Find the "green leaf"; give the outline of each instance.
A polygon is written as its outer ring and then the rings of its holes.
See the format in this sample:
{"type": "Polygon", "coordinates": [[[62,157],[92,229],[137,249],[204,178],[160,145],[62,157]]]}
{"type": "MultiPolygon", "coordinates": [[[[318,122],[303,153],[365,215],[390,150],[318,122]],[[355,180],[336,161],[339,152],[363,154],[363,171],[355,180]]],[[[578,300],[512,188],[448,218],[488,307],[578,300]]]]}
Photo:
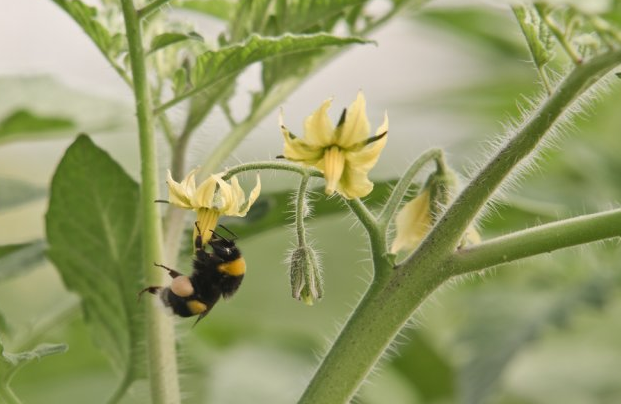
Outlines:
{"type": "Polygon", "coordinates": [[[191,82],[194,87],[191,92],[198,92],[216,84],[222,80],[238,74],[251,64],[276,56],[318,49],[330,46],[342,46],[355,43],[363,44],[370,42],[361,38],[351,37],[339,37],[327,34],[301,35],[292,35],[288,34],[278,37],[262,37],[258,35],[252,35],[243,43],[223,48],[216,51],[209,51],[199,56],[191,70],[191,82]]]}
{"type": "Polygon", "coordinates": [[[67,150],[52,179],[50,203],[46,216],[46,229],[49,246],[48,255],[59,271],[66,286],[80,296],[85,319],[96,342],[111,360],[114,365],[124,373],[120,391],[125,390],[134,380],[145,376],[145,353],[144,306],[137,303],[137,294],[143,285],[139,214],[139,187],[108,154],[99,148],[85,135],[81,135],[67,150]]]}
{"type": "Polygon", "coordinates": [[[420,330],[414,329],[403,330],[403,337],[407,342],[398,348],[398,354],[390,362],[391,366],[398,370],[404,379],[408,380],[408,385],[416,389],[423,402],[429,403],[438,402],[455,402],[455,389],[454,382],[456,375],[451,363],[436,350],[430,340],[420,330]]]}
{"type": "Polygon", "coordinates": [[[500,56],[523,57],[524,53],[522,42],[516,39],[515,34],[506,28],[509,24],[513,24],[513,20],[509,18],[503,10],[490,8],[466,6],[459,6],[455,7],[431,7],[420,10],[416,9],[410,14],[415,21],[429,24],[434,29],[439,29],[457,35],[460,40],[467,40],[469,45],[476,45],[488,55],[494,53],[500,56]]]}
{"type": "Polygon", "coordinates": [[[45,244],[43,240],[35,240],[30,242],[18,244],[4,245],[0,246],[0,282],[15,276],[23,275],[44,261],[45,256],[44,253],[45,244]]]}
{"type": "Polygon", "coordinates": [[[75,123],[70,119],[62,117],[44,116],[36,114],[28,110],[23,109],[19,109],[10,114],[0,121],[0,137],[21,133],[27,133],[44,132],[67,129],[71,129],[75,127],[75,123]]]}
{"type": "Polygon", "coordinates": [[[67,352],[67,345],[63,344],[40,344],[32,350],[16,353],[10,353],[5,350],[1,338],[0,340],[0,401],[3,403],[18,403],[20,402],[11,390],[9,385],[14,375],[25,365],[33,361],[39,361],[44,357],[60,353],[67,352]]]}
{"type": "Polygon", "coordinates": [[[184,41],[189,40],[193,40],[204,41],[202,36],[195,32],[186,33],[166,33],[158,35],[153,38],[151,42],[150,49],[148,52],[150,54],[168,46],[184,41]]]}
{"type": "Polygon", "coordinates": [[[6,178],[0,178],[0,212],[22,204],[30,202],[41,198],[46,195],[46,190],[23,181],[6,178]]]}
{"type": "MultiPolygon", "coordinates": [[[[466,404],[487,402],[486,398],[494,391],[503,371],[519,353],[539,338],[549,326],[566,327],[572,318],[578,313],[580,308],[587,307],[598,309],[611,298],[618,281],[605,272],[596,272],[586,279],[581,279],[570,288],[566,285],[558,286],[558,292],[550,297],[551,291],[546,291],[546,296],[536,296],[533,292],[526,296],[522,293],[513,293],[506,288],[481,294],[478,299],[469,301],[468,321],[460,336],[461,343],[467,345],[458,347],[461,352],[468,352],[468,359],[460,372],[459,384],[461,401],[466,404]]],[[[576,262],[575,257],[572,261],[562,264],[566,268],[576,262]]],[[[547,270],[549,263],[545,264],[547,270]]]]}
{"type": "Polygon", "coordinates": [[[98,12],[97,8],[89,6],[78,0],[52,0],[59,6],[69,14],[91,39],[104,55],[111,59],[115,59],[124,47],[124,37],[118,34],[111,34],[97,19],[98,12]]]}
{"type": "Polygon", "coordinates": [[[184,1],[174,2],[173,5],[212,16],[225,21],[231,20],[235,14],[235,10],[236,6],[235,2],[227,0],[192,0],[188,1],[184,1]]]}
{"type": "Polygon", "coordinates": [[[135,124],[130,108],[124,103],[91,95],[68,87],[48,76],[2,76],[0,80],[0,86],[2,93],[0,100],[0,121],[9,121],[9,130],[0,136],[0,144],[16,141],[57,138],[69,136],[73,137],[81,131],[100,134],[112,131],[125,130],[132,130],[135,124]],[[45,131],[42,124],[46,122],[53,124],[53,130],[45,131]],[[25,113],[15,114],[16,111],[27,111],[25,113]],[[42,129],[34,131],[35,127],[42,129]]]}
{"type": "Polygon", "coordinates": [[[521,28],[528,45],[530,51],[534,62],[538,69],[542,69],[553,57],[552,48],[553,48],[552,35],[535,9],[524,6],[513,6],[512,8],[521,28]]]}

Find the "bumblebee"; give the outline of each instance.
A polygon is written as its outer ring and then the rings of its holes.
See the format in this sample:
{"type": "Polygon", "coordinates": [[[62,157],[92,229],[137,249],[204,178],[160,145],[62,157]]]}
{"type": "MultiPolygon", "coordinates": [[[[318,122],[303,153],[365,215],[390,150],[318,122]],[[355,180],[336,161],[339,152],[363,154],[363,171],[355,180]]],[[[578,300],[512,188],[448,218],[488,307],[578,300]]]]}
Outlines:
{"type": "Polygon", "coordinates": [[[189,276],[184,275],[164,265],[157,263],[153,264],[166,270],[172,279],[171,285],[167,287],[157,286],[150,286],[139,292],[139,299],[145,291],[159,296],[165,306],[170,307],[174,314],[183,317],[190,317],[198,315],[195,325],[206,316],[221,297],[229,298],[237,291],[243,279],[246,269],[245,261],[234,241],[237,237],[226,227],[219,225],[225,230],[232,235],[234,239],[228,239],[213,231],[212,237],[207,244],[213,249],[212,254],[204,249],[202,236],[199,231],[194,241],[195,247],[195,256],[193,262],[193,273],[189,276]]]}

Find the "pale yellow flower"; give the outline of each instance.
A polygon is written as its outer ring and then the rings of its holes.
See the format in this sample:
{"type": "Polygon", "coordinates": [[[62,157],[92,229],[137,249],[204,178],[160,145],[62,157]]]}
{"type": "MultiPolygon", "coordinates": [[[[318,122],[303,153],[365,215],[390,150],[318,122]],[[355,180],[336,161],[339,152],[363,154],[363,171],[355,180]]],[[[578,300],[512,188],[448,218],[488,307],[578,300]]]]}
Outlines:
{"type": "Polygon", "coordinates": [[[382,150],[386,144],[388,127],[388,119],[386,114],[383,123],[377,130],[375,136],[369,137],[370,131],[370,125],[366,113],[366,104],[363,93],[359,92],[356,100],[344,112],[335,128],[327,114],[327,112],[333,100],[328,99],[311,115],[304,121],[304,136],[299,138],[292,134],[283,124],[282,112],[280,118],[280,127],[285,140],[283,156],[289,160],[316,167],[324,173],[326,184],[325,190],[326,194],[331,195],[336,192],[348,199],[363,197],[369,194],[373,188],[373,183],[369,181],[367,174],[376,163],[382,150]]]}
{"type": "Polygon", "coordinates": [[[396,226],[396,235],[391,247],[391,253],[395,254],[402,250],[412,250],[416,248],[428,233],[432,225],[432,218],[430,208],[430,190],[427,188],[416,197],[404,205],[397,215],[395,220],[396,226]]]}
{"type": "Polygon", "coordinates": [[[193,170],[179,183],[173,180],[171,173],[168,170],[167,182],[169,190],[169,202],[175,206],[196,211],[198,227],[194,229],[194,239],[198,234],[199,229],[203,239],[204,245],[210,239],[219,219],[220,215],[244,217],[259,195],[261,187],[260,178],[257,174],[257,183],[247,199],[236,177],[232,177],[229,183],[222,179],[223,173],[214,174],[206,178],[197,188],[195,177],[198,168],[193,170]]]}
{"type": "MultiPolygon", "coordinates": [[[[396,228],[396,234],[391,247],[391,253],[395,254],[400,251],[411,251],[417,248],[433,226],[434,220],[431,210],[431,193],[430,188],[425,188],[418,196],[405,204],[398,213],[395,220],[396,228]]],[[[473,225],[470,225],[465,232],[460,243],[459,248],[473,244],[477,244],[481,242],[481,237],[473,225]]]]}

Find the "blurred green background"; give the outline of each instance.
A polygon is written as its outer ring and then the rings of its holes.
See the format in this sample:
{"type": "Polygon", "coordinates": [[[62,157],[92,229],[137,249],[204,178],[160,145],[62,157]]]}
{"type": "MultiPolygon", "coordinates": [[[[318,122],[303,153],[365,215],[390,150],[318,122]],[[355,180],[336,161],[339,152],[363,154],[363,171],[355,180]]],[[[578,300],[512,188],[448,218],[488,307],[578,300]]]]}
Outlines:
{"type": "MultiPolygon", "coordinates": [[[[500,267],[481,276],[472,276],[442,288],[420,309],[360,392],[356,403],[468,403],[528,404],[543,403],[621,403],[621,300],[619,296],[621,256],[618,240],[559,252],[500,267]]],[[[507,8],[473,7],[428,7],[417,13],[406,13],[374,35],[379,45],[350,50],[309,81],[284,105],[287,123],[299,132],[301,120],[330,95],[336,96],[334,113],[351,101],[360,87],[366,92],[372,125],[378,126],[384,110],[388,110],[391,123],[390,142],[371,176],[379,182],[393,180],[421,150],[434,146],[446,148],[450,164],[466,177],[470,166],[484,157],[485,142],[503,131],[502,124],[519,115],[518,103],[538,93],[537,79],[518,28],[507,8]]],[[[242,288],[232,301],[223,302],[194,330],[191,321],[178,320],[182,389],[187,403],[292,403],[299,396],[319,359],[364,291],[370,275],[363,229],[335,202],[316,195],[321,208],[309,222],[311,237],[322,258],[325,278],[325,298],[311,308],[291,299],[284,258],[294,242],[289,224],[279,223],[253,235],[242,236],[261,215],[260,209],[286,209],[273,204],[291,184],[292,177],[265,174],[262,201],[245,222],[234,222],[242,235],[239,244],[250,266],[242,288]]],[[[78,130],[88,133],[135,177],[138,169],[137,146],[130,95],[114,77],[86,40],[73,53],[41,54],[40,60],[28,50],[4,45],[0,68],[0,245],[28,242],[42,238],[47,189],[54,167],[78,130]],[[22,141],[20,128],[11,125],[20,110],[35,111],[46,119],[40,124],[57,128],[34,140],[22,141]],[[25,203],[8,205],[21,194],[25,203]]],[[[16,272],[0,251],[0,333],[8,351],[28,350],[40,342],[68,343],[68,353],[48,357],[23,369],[14,379],[14,390],[27,403],[104,403],[115,388],[119,378],[90,338],[77,307],[77,297],[66,291],[54,268],[26,251],[16,272]]],[[[621,200],[621,89],[617,79],[592,109],[580,115],[572,129],[554,142],[557,147],[545,151],[538,166],[501,197],[480,223],[484,239],[545,222],[613,207],[621,200]]],[[[33,15],[31,22],[3,25],[2,38],[28,31],[24,43],[41,47],[56,39],[61,50],[68,50],[61,38],[46,38],[46,28],[35,25],[47,18],[64,28],[72,23],[57,8],[21,5],[14,14],[33,15]]],[[[271,158],[281,152],[275,114],[258,126],[229,163],[271,158]]],[[[192,147],[191,162],[199,163],[224,126],[216,120],[208,123],[192,147]]],[[[143,402],[147,386],[138,382],[124,402],[143,402]]],[[[381,202],[383,186],[379,186],[370,199],[381,202]]],[[[618,22],[621,11],[618,5],[611,11],[618,22]]],[[[246,90],[252,89],[252,72],[246,90]]],[[[80,34],[75,28],[66,37],[80,34]]]]}

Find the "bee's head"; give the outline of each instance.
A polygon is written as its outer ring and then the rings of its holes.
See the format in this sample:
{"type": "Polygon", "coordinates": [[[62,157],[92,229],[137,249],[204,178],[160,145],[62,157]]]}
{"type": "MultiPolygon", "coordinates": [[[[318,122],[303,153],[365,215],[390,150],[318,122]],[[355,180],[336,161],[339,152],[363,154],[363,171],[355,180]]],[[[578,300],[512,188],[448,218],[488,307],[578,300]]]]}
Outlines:
{"type": "Polygon", "coordinates": [[[235,243],[234,239],[228,239],[224,237],[213,231],[212,237],[208,243],[212,248],[215,255],[221,259],[226,262],[232,261],[240,257],[241,253],[235,243]]]}

